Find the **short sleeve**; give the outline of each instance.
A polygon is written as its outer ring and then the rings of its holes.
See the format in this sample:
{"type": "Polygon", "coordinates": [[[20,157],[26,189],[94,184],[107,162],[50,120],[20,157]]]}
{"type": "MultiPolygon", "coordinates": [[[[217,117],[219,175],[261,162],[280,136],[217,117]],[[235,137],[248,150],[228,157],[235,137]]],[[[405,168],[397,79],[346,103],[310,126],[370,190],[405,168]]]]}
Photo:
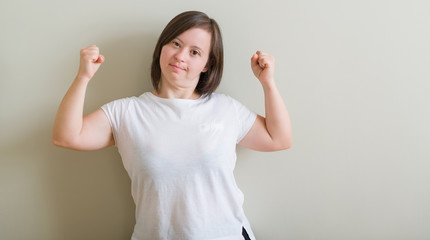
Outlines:
{"type": "Polygon", "coordinates": [[[238,134],[236,143],[239,143],[247,134],[253,125],[256,119],[257,115],[257,114],[238,101],[232,98],[232,102],[236,113],[236,115],[238,126],[238,134]]]}
{"type": "Polygon", "coordinates": [[[111,126],[116,145],[117,143],[118,137],[118,133],[121,127],[122,120],[124,116],[128,110],[130,104],[131,98],[122,98],[124,99],[119,99],[108,103],[101,106],[102,111],[103,110],[107,117],[111,126]]]}

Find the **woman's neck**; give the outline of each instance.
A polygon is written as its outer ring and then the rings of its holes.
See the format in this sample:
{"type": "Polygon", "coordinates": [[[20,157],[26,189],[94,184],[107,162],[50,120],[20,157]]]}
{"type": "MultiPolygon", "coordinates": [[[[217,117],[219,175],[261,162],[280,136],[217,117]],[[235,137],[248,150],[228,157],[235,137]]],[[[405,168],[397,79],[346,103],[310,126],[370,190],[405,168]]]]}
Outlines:
{"type": "Polygon", "coordinates": [[[161,97],[159,98],[178,99],[196,99],[200,98],[200,95],[194,91],[189,90],[187,89],[183,89],[173,90],[160,88],[159,91],[153,90],[152,93],[156,96],[161,97]]]}

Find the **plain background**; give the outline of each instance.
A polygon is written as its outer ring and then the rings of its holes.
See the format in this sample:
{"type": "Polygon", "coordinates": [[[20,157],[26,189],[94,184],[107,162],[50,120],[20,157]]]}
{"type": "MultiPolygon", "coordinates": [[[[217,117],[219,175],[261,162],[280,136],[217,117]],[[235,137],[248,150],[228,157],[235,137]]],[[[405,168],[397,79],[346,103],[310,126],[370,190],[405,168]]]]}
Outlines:
{"type": "Polygon", "coordinates": [[[85,112],[89,113],[109,101],[151,90],[149,72],[153,48],[160,33],[169,20],[182,11],[201,10],[217,20],[223,31],[225,50],[225,70],[222,85],[217,91],[231,95],[258,113],[264,114],[263,93],[258,80],[253,77],[249,63],[251,55],[260,48],[276,57],[276,81],[291,114],[295,144],[290,150],[271,153],[262,153],[240,148],[235,172],[238,184],[245,194],[245,211],[259,240],[361,239],[374,240],[413,239],[430,239],[430,154],[428,148],[430,133],[430,70],[430,2],[414,0],[403,1],[391,0],[320,1],[316,0],[215,1],[187,0],[180,1],[46,0],[0,0],[0,117],[1,121],[0,142],[0,239],[16,240],[21,239],[129,239],[134,225],[134,206],[130,193],[130,181],[115,147],[93,152],[78,152],[54,147],[51,143],[51,131],[57,107],[77,72],[80,48],[96,43],[107,59],[88,87],[85,112]]]}

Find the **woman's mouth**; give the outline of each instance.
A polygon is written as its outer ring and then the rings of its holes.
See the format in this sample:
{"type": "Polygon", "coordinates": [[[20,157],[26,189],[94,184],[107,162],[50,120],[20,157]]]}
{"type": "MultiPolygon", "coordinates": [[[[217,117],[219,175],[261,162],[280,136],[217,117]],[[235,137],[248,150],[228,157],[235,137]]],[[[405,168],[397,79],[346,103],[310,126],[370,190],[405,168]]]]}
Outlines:
{"type": "Polygon", "coordinates": [[[185,69],[182,68],[176,65],[172,64],[169,65],[174,69],[179,71],[180,70],[184,71],[185,69]]]}

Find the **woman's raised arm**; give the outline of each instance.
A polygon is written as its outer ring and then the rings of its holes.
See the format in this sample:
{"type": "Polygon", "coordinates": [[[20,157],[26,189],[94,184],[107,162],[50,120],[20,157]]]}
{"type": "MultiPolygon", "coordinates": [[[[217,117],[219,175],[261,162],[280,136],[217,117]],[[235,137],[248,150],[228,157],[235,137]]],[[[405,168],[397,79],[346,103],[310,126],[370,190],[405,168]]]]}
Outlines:
{"type": "Polygon", "coordinates": [[[104,61],[104,57],[99,52],[99,47],[92,45],[88,47],[80,50],[80,64],[79,71],[77,75],[62,101],[57,112],[53,129],[52,141],[54,145],[75,150],[95,150],[114,145],[114,141],[111,128],[107,117],[101,109],[99,109],[83,118],[83,110],[86,90],[89,82],[104,61]]]}
{"type": "Polygon", "coordinates": [[[275,84],[274,77],[274,59],[270,54],[259,51],[251,57],[251,67],[255,75],[259,80],[263,87],[265,99],[265,118],[259,115],[247,135],[243,138],[239,144],[248,148],[260,151],[276,151],[290,148],[292,144],[291,121],[285,104],[275,84]]]}

